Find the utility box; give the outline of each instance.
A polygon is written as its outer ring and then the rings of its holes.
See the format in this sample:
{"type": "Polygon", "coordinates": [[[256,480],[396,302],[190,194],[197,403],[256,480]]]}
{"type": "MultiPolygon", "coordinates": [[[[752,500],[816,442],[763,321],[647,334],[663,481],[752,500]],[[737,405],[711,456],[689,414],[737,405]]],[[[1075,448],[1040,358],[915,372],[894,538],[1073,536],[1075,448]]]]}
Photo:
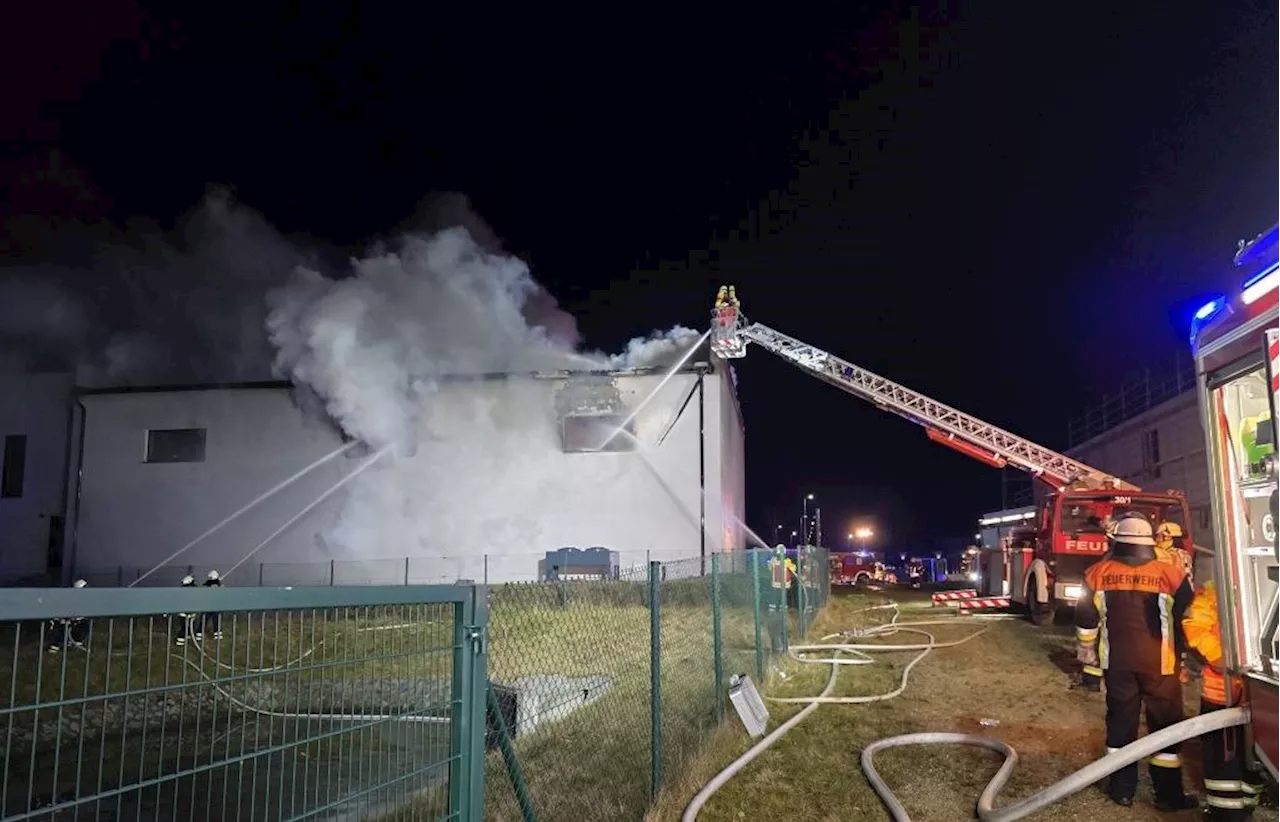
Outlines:
{"type": "Polygon", "coordinates": [[[542,578],[547,581],[596,580],[616,580],[619,576],[619,553],[599,546],[583,550],[573,547],[569,547],[547,552],[542,562],[542,578]]]}
{"type": "Polygon", "coordinates": [[[753,738],[762,736],[767,728],[769,713],[752,680],[746,674],[739,674],[731,678],[731,686],[729,692],[729,698],[749,735],[753,738]]]}

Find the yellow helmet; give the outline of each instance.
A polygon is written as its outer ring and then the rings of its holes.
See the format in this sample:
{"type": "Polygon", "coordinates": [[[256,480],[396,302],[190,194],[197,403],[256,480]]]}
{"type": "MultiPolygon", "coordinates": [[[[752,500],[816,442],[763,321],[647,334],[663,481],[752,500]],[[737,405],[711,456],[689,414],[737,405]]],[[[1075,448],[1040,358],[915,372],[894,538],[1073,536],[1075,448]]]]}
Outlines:
{"type": "Polygon", "coordinates": [[[1177,523],[1171,522],[1163,522],[1157,527],[1156,534],[1157,536],[1171,539],[1176,538],[1180,538],[1184,536],[1183,531],[1177,523]]]}

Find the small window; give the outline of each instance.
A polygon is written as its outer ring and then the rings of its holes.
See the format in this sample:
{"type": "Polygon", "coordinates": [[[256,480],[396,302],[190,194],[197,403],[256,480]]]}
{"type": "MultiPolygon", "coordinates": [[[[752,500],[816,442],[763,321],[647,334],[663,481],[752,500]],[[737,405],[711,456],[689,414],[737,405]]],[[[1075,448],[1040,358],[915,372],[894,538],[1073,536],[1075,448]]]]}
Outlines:
{"type": "Polygon", "coordinates": [[[563,450],[568,453],[601,452],[626,452],[635,450],[635,444],[633,424],[629,423],[619,431],[625,418],[618,415],[569,415],[562,419],[563,450]]]}
{"type": "Polygon", "coordinates": [[[205,461],[206,443],[206,428],[194,429],[153,429],[148,431],[145,461],[149,463],[180,463],[201,462],[205,461]]]}
{"type": "Polygon", "coordinates": [[[1143,434],[1142,441],[1143,461],[1144,467],[1151,478],[1156,479],[1161,478],[1160,446],[1159,442],[1158,429],[1151,429],[1143,434]]]}
{"type": "Polygon", "coordinates": [[[0,471],[0,498],[20,498],[23,493],[25,473],[25,460],[27,441],[27,435],[7,435],[4,440],[3,465],[0,471]]]}

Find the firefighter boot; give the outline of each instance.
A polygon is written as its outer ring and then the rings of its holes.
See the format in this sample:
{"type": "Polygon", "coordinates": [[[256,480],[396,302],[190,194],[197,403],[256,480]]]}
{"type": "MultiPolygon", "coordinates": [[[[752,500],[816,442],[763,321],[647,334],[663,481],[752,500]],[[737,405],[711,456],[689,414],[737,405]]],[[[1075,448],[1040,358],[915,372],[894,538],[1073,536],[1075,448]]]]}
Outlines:
{"type": "Polygon", "coordinates": [[[1156,810],[1164,812],[1174,812],[1197,808],[1198,804],[1194,797],[1186,795],[1183,790],[1182,771],[1180,766],[1174,767],[1151,765],[1150,772],[1155,799],[1154,803],[1156,810]]]}
{"type": "Polygon", "coordinates": [[[1108,788],[1108,795],[1113,802],[1124,807],[1130,807],[1133,803],[1138,781],[1138,764],[1132,764],[1117,771],[1111,776],[1108,788]]]}

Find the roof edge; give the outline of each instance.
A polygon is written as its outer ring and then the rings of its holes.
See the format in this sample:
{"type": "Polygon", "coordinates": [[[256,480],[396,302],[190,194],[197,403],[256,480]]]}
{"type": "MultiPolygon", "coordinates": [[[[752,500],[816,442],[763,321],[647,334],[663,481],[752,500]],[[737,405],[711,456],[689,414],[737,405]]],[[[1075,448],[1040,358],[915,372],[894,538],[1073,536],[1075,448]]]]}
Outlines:
{"type": "MultiPolygon", "coordinates": [[[[717,369],[709,362],[700,361],[688,363],[672,373],[669,367],[648,367],[621,369],[534,371],[530,372],[489,372],[478,374],[463,374],[443,375],[438,378],[441,383],[483,382],[510,379],[556,380],[587,376],[630,377],[665,375],[669,373],[687,374],[716,373],[717,369]]],[[[292,389],[295,384],[286,380],[264,380],[158,385],[118,386],[93,388],[77,387],[76,396],[95,396],[125,394],[170,393],[228,390],[269,390],[292,389]]]]}

